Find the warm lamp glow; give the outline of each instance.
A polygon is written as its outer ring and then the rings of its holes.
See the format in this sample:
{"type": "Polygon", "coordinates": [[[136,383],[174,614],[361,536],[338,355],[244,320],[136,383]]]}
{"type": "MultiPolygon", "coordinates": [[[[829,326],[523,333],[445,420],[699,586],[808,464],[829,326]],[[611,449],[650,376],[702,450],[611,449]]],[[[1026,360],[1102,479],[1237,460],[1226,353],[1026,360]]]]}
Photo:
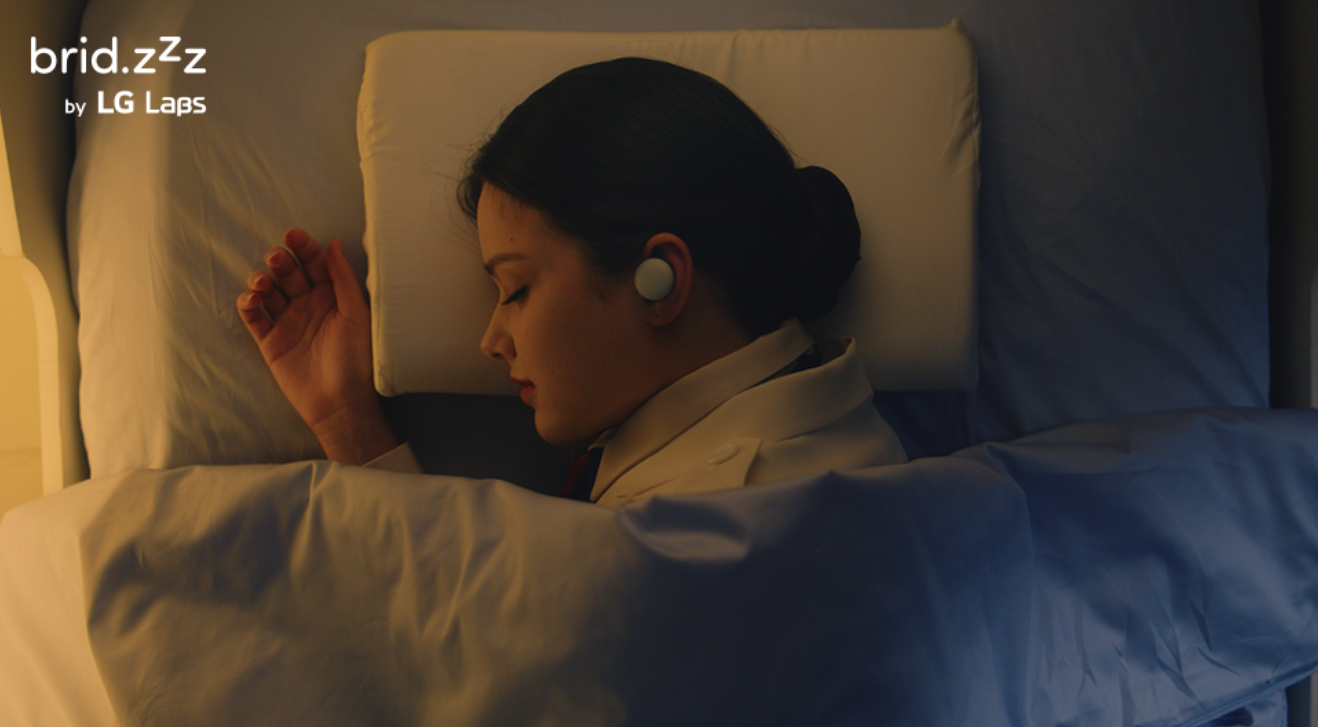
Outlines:
{"type": "MultiPolygon", "coordinates": [[[[0,362],[0,388],[9,413],[1,431],[6,432],[12,427],[32,440],[15,441],[16,433],[0,443],[0,453],[26,461],[24,453],[39,448],[40,457],[38,469],[42,493],[51,494],[64,486],[58,412],[59,393],[57,328],[53,302],[37,267],[25,257],[19,230],[6,142],[0,144],[0,253],[6,267],[5,309],[1,313],[0,334],[10,337],[5,341],[7,354],[0,362]],[[24,357],[36,357],[36,371],[24,357]],[[35,402],[30,400],[33,387],[36,392],[35,402]]],[[[3,121],[0,117],[0,141],[5,140],[3,121]]],[[[16,473],[5,478],[8,482],[21,479],[16,473]]],[[[30,464],[20,463],[24,469],[30,469],[30,464]]]]}

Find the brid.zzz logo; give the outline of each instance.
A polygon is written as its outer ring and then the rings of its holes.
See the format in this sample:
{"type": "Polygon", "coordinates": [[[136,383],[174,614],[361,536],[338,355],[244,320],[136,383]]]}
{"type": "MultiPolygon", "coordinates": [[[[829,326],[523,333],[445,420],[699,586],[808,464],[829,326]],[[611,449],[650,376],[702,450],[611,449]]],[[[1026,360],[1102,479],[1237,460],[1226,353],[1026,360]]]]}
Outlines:
{"type": "MultiPolygon", "coordinates": [[[[113,37],[109,46],[92,50],[85,47],[88,38],[82,37],[78,46],[56,50],[39,46],[36,37],[31,38],[31,74],[42,74],[75,72],[85,74],[92,72],[103,75],[118,74],[155,74],[157,63],[183,63],[186,55],[188,61],[182,72],[186,74],[205,74],[206,69],[198,65],[207,52],[202,48],[182,48],[179,56],[178,47],[183,40],[176,36],[162,36],[163,49],[152,47],[133,49],[133,54],[139,57],[134,65],[120,65],[118,38],[113,37]]],[[[174,115],[201,114],[206,112],[205,98],[201,96],[164,96],[154,99],[150,91],[146,91],[143,103],[145,113],[174,115]]],[[[97,91],[97,114],[133,114],[136,105],[133,91],[120,91],[114,94],[111,103],[107,105],[106,91],[97,91]]],[[[88,104],[65,99],[65,113],[82,116],[88,104]]]]}

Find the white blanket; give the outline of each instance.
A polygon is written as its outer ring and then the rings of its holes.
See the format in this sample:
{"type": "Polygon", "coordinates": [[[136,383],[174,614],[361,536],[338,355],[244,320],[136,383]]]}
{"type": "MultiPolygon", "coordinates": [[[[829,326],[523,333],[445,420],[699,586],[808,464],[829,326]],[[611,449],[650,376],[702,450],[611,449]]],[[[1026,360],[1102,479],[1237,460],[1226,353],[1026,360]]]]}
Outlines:
{"type": "Polygon", "coordinates": [[[660,498],[618,512],[535,494],[503,482],[398,474],[325,463],[143,470],[85,485],[12,512],[0,526],[0,663],[6,674],[37,673],[26,681],[0,684],[0,719],[16,724],[104,723],[106,696],[124,725],[350,724],[1187,725],[1232,712],[1232,723],[1281,724],[1280,690],[1318,666],[1318,413],[1221,409],[1148,416],[1075,426],[912,463],[698,496],[660,498]],[[52,619],[62,644],[89,637],[59,671],[39,633],[57,633],[33,608],[42,588],[56,588],[52,619]],[[89,695],[85,720],[42,704],[84,690],[92,652],[105,688],[89,695]],[[86,593],[85,621],[75,604],[86,593]]]}
{"type": "Polygon", "coordinates": [[[935,669],[963,681],[1000,670],[992,643],[1006,624],[1026,625],[1029,581],[1017,565],[1028,548],[1023,501],[1010,487],[969,488],[915,482],[885,490],[857,478],[831,477],[805,488],[759,487],[721,497],[662,502],[616,514],[591,505],[540,496],[500,482],[404,475],[319,463],[274,467],[195,468],[128,475],[85,538],[91,635],[108,689],[130,724],[678,724],[697,713],[718,724],[813,724],[839,714],[903,713],[890,699],[906,671],[935,669]],[[957,501],[980,521],[946,542],[939,509],[925,507],[926,520],[901,502],[957,501]],[[978,575],[951,584],[909,582],[911,560],[978,575]],[[961,637],[924,645],[930,632],[910,627],[914,618],[961,637]],[[1011,603],[1011,609],[984,611],[990,601],[1011,603]]]}

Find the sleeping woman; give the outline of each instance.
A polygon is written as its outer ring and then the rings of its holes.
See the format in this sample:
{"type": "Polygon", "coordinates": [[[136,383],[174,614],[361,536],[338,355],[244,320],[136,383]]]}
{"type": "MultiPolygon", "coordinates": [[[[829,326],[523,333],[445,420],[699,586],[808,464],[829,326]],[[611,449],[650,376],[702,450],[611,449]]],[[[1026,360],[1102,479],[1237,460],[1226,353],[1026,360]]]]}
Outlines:
{"type": "MultiPolygon", "coordinates": [[[[507,364],[524,402],[534,408],[537,433],[552,444],[592,440],[587,458],[564,494],[615,508],[656,494],[687,494],[904,461],[903,448],[872,405],[872,392],[853,340],[815,342],[799,323],[828,313],[859,256],[859,228],[847,189],[833,174],[819,167],[796,168],[789,152],[757,115],[728,89],[703,74],[660,61],[627,58],[580,67],[558,76],[515,108],[475,154],[458,191],[463,210],[476,221],[482,260],[500,295],[480,345],[484,354],[507,364]]],[[[420,471],[407,445],[396,442],[373,387],[368,304],[337,239],[323,249],[302,230],[291,230],[264,258],[271,272],[254,271],[237,307],[278,384],[334,461],[420,471]]]]}

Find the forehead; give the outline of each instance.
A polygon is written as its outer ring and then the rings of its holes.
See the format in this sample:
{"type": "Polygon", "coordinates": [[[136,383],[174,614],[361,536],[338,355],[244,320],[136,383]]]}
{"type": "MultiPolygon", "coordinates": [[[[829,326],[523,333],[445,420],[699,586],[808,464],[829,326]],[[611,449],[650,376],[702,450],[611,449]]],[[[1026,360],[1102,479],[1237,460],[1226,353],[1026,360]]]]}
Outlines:
{"type": "Polygon", "coordinates": [[[521,203],[495,187],[487,185],[482,192],[478,206],[477,225],[482,258],[488,269],[503,260],[518,259],[547,262],[563,252],[563,246],[572,244],[570,239],[553,229],[538,211],[521,203]]]}

